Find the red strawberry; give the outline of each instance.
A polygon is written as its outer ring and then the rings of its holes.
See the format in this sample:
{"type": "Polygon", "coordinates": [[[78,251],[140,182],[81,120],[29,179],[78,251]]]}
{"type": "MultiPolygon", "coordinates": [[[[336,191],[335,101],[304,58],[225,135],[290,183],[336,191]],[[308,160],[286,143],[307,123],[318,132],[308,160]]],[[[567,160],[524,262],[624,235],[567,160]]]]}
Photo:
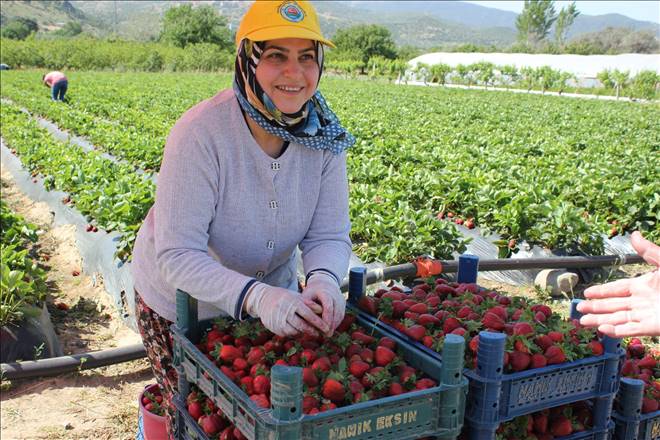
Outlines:
{"type": "Polygon", "coordinates": [[[656,400],[646,397],[644,397],[642,401],[642,413],[646,413],[653,412],[657,411],[659,406],[659,402],[656,400]]]}
{"type": "Polygon", "coordinates": [[[204,415],[199,418],[199,423],[202,428],[204,432],[210,436],[217,434],[224,427],[222,419],[216,414],[214,413],[209,415],[204,415]]]}
{"type": "Polygon", "coordinates": [[[598,341],[592,341],[587,344],[587,346],[591,351],[594,356],[599,356],[603,354],[604,350],[602,343],[598,341]]]}
{"type": "Polygon", "coordinates": [[[374,357],[374,351],[368,348],[363,348],[360,352],[359,354],[362,360],[367,363],[369,364],[373,363],[374,357]]]}
{"type": "Polygon", "coordinates": [[[392,306],[393,311],[392,314],[394,318],[399,318],[403,316],[406,311],[407,311],[409,306],[405,303],[402,301],[393,301],[392,306]]]}
{"type": "Polygon", "coordinates": [[[392,339],[388,337],[382,337],[379,341],[379,345],[386,347],[392,350],[396,350],[396,342],[392,339]]]}
{"type": "Polygon", "coordinates": [[[548,427],[548,416],[547,411],[543,411],[533,415],[533,426],[535,433],[543,434],[547,433],[548,427]]]}
{"type": "Polygon", "coordinates": [[[551,338],[547,335],[541,335],[537,337],[536,336],[535,342],[539,347],[540,349],[544,351],[553,344],[553,342],[551,338]]]}
{"type": "Polygon", "coordinates": [[[547,365],[547,361],[546,357],[542,354],[538,353],[532,355],[530,365],[530,369],[541,368],[546,366],[547,365]]]}
{"type": "Polygon", "coordinates": [[[311,367],[314,370],[320,370],[326,372],[330,370],[331,368],[331,363],[328,357],[324,356],[319,358],[315,361],[314,362],[311,367]]]}
{"type": "Polygon", "coordinates": [[[560,415],[552,420],[550,430],[552,435],[560,437],[562,436],[566,436],[570,435],[573,431],[571,422],[566,416],[560,415]]]}
{"type": "Polygon", "coordinates": [[[349,372],[355,377],[359,379],[360,378],[371,368],[370,365],[365,362],[361,361],[354,361],[356,362],[351,362],[349,366],[349,372]]]}
{"type": "Polygon", "coordinates": [[[513,351],[509,357],[509,362],[513,370],[517,372],[525,370],[529,365],[531,361],[531,356],[527,353],[522,352],[518,351],[513,351]]]}
{"type": "Polygon", "coordinates": [[[486,328],[500,331],[504,329],[505,323],[500,316],[492,312],[487,312],[484,316],[482,322],[486,328]]]}
{"type": "Polygon", "coordinates": [[[461,326],[459,321],[456,318],[452,317],[448,317],[445,321],[443,325],[443,330],[445,334],[450,333],[455,329],[461,326]]]}
{"type": "Polygon", "coordinates": [[[350,329],[350,326],[355,322],[356,318],[355,314],[350,313],[346,313],[343,319],[339,325],[336,330],[338,332],[344,332],[350,329]]]}
{"type": "Polygon", "coordinates": [[[564,338],[564,334],[560,332],[556,331],[552,331],[548,333],[548,335],[552,340],[554,343],[562,342],[564,338]]]}
{"type": "Polygon", "coordinates": [[[366,345],[372,344],[377,339],[360,331],[354,331],[351,335],[352,338],[357,341],[361,342],[366,345]]]}
{"type": "Polygon", "coordinates": [[[418,317],[417,322],[420,326],[421,325],[425,327],[428,327],[432,325],[438,325],[442,322],[441,321],[433,315],[429,314],[423,314],[418,317]]]}
{"type": "Polygon", "coordinates": [[[313,387],[317,386],[319,382],[317,377],[313,369],[309,367],[305,367],[302,372],[303,382],[303,383],[309,387],[313,387]]]}
{"type": "Polygon", "coordinates": [[[386,347],[382,346],[378,346],[375,351],[374,359],[377,365],[382,366],[387,366],[395,359],[396,355],[392,350],[386,347]]]}
{"type": "Polygon", "coordinates": [[[232,363],[238,358],[242,357],[242,351],[236,347],[232,345],[222,345],[219,355],[219,359],[220,359],[227,363],[232,363]]]}
{"type": "Polygon", "coordinates": [[[268,398],[265,394],[254,394],[250,396],[250,398],[257,406],[262,408],[269,409],[271,405],[270,406],[270,402],[268,398]]]}
{"type": "Polygon", "coordinates": [[[472,311],[472,309],[468,306],[464,306],[456,312],[458,313],[456,314],[457,318],[462,319],[467,318],[472,311]]]}
{"type": "Polygon", "coordinates": [[[427,335],[422,338],[422,344],[427,347],[432,349],[434,342],[433,336],[427,335]]]}
{"type": "Polygon", "coordinates": [[[248,368],[248,364],[246,360],[240,357],[234,360],[233,365],[234,370],[241,371],[239,370],[244,370],[248,368]]]}
{"type": "Polygon", "coordinates": [[[419,325],[414,325],[406,329],[406,334],[413,339],[417,341],[420,341],[426,334],[426,330],[423,326],[419,325]]]}
{"type": "Polygon", "coordinates": [[[553,345],[546,350],[544,354],[547,359],[547,364],[550,365],[566,362],[566,358],[564,353],[561,347],[553,345]]]}
{"type": "Polygon", "coordinates": [[[427,378],[422,378],[417,381],[415,385],[415,389],[419,390],[431,388],[436,386],[436,382],[434,380],[427,378]]]}
{"type": "Polygon", "coordinates": [[[406,392],[404,388],[401,384],[397,382],[394,382],[390,384],[388,392],[388,395],[393,396],[402,394],[406,392]]]}
{"type": "Polygon", "coordinates": [[[534,333],[534,329],[530,323],[526,322],[518,322],[514,324],[513,333],[515,335],[525,335],[532,334],[534,333]]]}
{"type": "Polygon", "coordinates": [[[650,355],[646,355],[637,363],[637,367],[640,369],[644,369],[646,368],[651,369],[655,369],[657,364],[657,361],[650,355]]]}
{"type": "MultiPolygon", "coordinates": [[[[249,395],[254,394],[253,380],[253,376],[245,376],[240,379],[240,383],[243,390],[249,395]]],[[[303,381],[304,379],[304,373],[303,375],[303,381]]]]}
{"type": "Polygon", "coordinates": [[[643,344],[637,340],[638,341],[633,341],[628,345],[627,349],[631,356],[632,357],[639,357],[643,356],[645,352],[645,348],[643,344]]]}
{"type": "Polygon", "coordinates": [[[411,312],[420,314],[427,314],[428,312],[428,306],[424,303],[417,303],[413,305],[407,309],[411,312]]]}
{"type": "Polygon", "coordinates": [[[369,314],[373,316],[378,316],[378,307],[375,298],[367,296],[362,296],[358,302],[358,307],[363,310],[369,314]]]}
{"type": "Polygon", "coordinates": [[[345,397],[346,391],[341,383],[336,380],[332,379],[327,379],[323,385],[322,392],[323,397],[330,400],[335,403],[340,403],[344,401],[345,397]]]}
{"type": "Polygon", "coordinates": [[[319,402],[318,398],[315,397],[310,395],[305,395],[303,398],[303,413],[308,414],[312,409],[317,408],[318,408],[319,402]]]}
{"type": "Polygon", "coordinates": [[[627,376],[633,376],[633,377],[639,374],[639,369],[633,360],[628,359],[624,363],[622,367],[622,375],[627,376]]]}
{"type": "Polygon", "coordinates": [[[187,408],[190,415],[193,419],[197,421],[203,414],[204,416],[202,405],[198,402],[192,402],[188,404],[187,408]]]}
{"type": "Polygon", "coordinates": [[[479,341],[479,335],[475,335],[477,336],[472,337],[468,345],[470,350],[474,353],[477,353],[479,341]]]}
{"type": "Polygon", "coordinates": [[[263,394],[268,395],[270,392],[270,380],[267,376],[263,375],[259,375],[254,378],[253,383],[254,390],[255,394],[263,394]]]}
{"type": "Polygon", "coordinates": [[[506,308],[500,305],[501,306],[496,306],[489,309],[488,312],[494,313],[502,319],[505,323],[508,319],[508,314],[506,308]]]}

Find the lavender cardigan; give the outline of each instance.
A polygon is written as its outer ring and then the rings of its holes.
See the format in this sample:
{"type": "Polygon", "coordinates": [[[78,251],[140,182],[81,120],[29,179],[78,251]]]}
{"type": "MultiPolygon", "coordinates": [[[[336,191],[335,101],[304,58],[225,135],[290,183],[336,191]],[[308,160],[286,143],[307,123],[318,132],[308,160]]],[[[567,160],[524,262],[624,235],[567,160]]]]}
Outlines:
{"type": "Polygon", "coordinates": [[[199,300],[199,318],[204,319],[221,315],[239,316],[242,306],[241,295],[253,278],[275,286],[296,289],[296,248],[300,247],[305,274],[319,267],[330,271],[340,280],[346,275],[351,250],[346,167],[346,153],[338,155],[292,143],[279,158],[273,159],[262,150],[251,135],[232,90],[225,90],[189,109],[175,124],[167,140],[157,186],[155,201],[138,233],[133,253],[132,270],[135,288],[154,311],[168,320],[175,321],[175,288],[186,291],[199,300]]]}

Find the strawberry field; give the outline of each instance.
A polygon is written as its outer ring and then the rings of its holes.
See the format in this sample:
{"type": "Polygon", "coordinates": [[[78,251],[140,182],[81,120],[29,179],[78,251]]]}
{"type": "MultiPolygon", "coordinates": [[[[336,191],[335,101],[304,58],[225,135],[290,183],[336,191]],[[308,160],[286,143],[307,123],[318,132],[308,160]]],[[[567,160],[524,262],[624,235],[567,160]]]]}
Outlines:
{"type": "MultiPolygon", "coordinates": [[[[500,234],[504,248],[524,240],[532,244],[571,253],[601,254],[606,237],[638,229],[657,242],[660,238],[660,228],[657,221],[660,209],[659,172],[660,108],[656,105],[531,96],[503,93],[397,86],[373,82],[324,78],[321,88],[334,110],[358,141],[348,154],[354,250],[365,262],[380,260],[393,265],[423,253],[449,259],[466,244],[453,223],[500,234]]],[[[72,72],[68,104],[52,103],[40,80],[41,72],[2,72],[2,137],[36,176],[40,175],[48,186],[70,192],[72,202],[98,227],[122,232],[121,259],[129,258],[134,234],[153,199],[153,182],[147,177],[158,170],[166,135],[176,119],[189,107],[230,85],[230,75],[72,72]],[[100,152],[108,152],[123,163],[117,164],[96,153],[89,153],[56,140],[19,109],[24,109],[92,142],[100,152]],[[133,172],[137,169],[147,172],[143,176],[133,172]]]]}

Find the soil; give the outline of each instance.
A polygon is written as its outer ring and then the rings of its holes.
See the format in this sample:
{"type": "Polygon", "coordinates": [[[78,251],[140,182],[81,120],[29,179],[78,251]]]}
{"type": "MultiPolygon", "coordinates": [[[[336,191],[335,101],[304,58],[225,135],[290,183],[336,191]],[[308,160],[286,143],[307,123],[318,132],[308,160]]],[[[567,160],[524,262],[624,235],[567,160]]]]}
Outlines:
{"type": "MultiPolygon", "coordinates": [[[[155,381],[146,358],[110,366],[52,377],[2,382],[0,427],[1,439],[135,439],[138,409],[137,397],[144,386],[155,381]]],[[[100,275],[82,273],[81,259],[75,243],[75,225],[54,226],[52,213],[46,204],[32,201],[18,190],[10,173],[2,167],[2,197],[13,210],[40,228],[38,245],[48,271],[48,287],[47,306],[65,355],[81,353],[134,344],[141,341],[140,336],[124,324],[105,289],[100,275]],[[69,306],[69,310],[62,310],[55,306],[59,302],[69,306]]]]}

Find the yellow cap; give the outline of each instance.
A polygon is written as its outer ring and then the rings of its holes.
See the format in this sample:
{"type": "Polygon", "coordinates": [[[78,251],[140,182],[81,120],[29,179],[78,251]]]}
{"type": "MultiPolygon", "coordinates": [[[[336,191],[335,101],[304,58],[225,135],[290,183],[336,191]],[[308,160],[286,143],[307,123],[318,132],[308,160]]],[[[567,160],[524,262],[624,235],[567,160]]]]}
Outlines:
{"type": "Polygon", "coordinates": [[[334,48],[334,44],[323,37],[316,12],[312,4],[308,1],[303,0],[295,1],[282,1],[256,0],[243,17],[236,34],[236,44],[240,46],[240,41],[245,38],[255,41],[262,41],[286,38],[298,38],[315,40],[334,48]]]}

